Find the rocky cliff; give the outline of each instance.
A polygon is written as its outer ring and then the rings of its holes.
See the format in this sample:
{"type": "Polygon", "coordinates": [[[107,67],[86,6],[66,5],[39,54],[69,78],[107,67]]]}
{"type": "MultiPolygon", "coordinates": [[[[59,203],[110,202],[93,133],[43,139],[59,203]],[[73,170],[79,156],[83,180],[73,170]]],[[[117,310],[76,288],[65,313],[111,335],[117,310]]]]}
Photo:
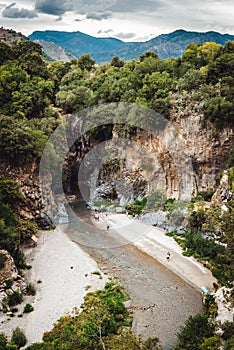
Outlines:
{"type": "MultiPolygon", "coordinates": [[[[128,203],[149,195],[156,190],[162,190],[168,198],[182,199],[188,201],[200,191],[212,190],[214,192],[218,187],[222,174],[226,167],[227,162],[234,139],[234,131],[230,127],[219,130],[215,129],[212,124],[204,119],[202,102],[197,101],[192,94],[173,94],[171,98],[170,116],[163,128],[151,131],[138,127],[130,127],[119,124],[109,125],[96,134],[83,134],[70,147],[63,164],[63,188],[67,196],[76,195],[82,197],[88,203],[92,204],[96,201],[105,200],[113,201],[119,206],[124,206],[128,203]]],[[[29,219],[36,218],[45,228],[49,226],[48,214],[54,218],[57,214],[57,205],[51,189],[53,179],[50,168],[47,170],[43,184],[43,198],[38,176],[39,164],[35,164],[28,169],[14,169],[3,166],[2,172],[6,173],[16,179],[25,197],[25,205],[20,209],[22,217],[29,219]]],[[[62,193],[57,193],[58,197],[62,193]]]]}
{"type": "Polygon", "coordinates": [[[122,125],[112,125],[105,137],[101,134],[101,139],[96,139],[83,135],[71,148],[65,162],[65,188],[70,192],[81,187],[86,201],[92,203],[105,199],[114,200],[123,205],[136,199],[140,199],[156,190],[162,190],[168,198],[180,199],[189,201],[199,191],[216,190],[227,162],[234,139],[234,132],[230,127],[219,130],[215,129],[212,124],[204,120],[202,102],[196,101],[193,95],[181,94],[172,96],[170,116],[164,129],[151,132],[138,128],[126,128],[122,125]],[[79,179],[77,174],[81,167],[86,168],[86,172],[79,179]],[[87,159],[87,155],[92,150],[93,154],[87,159]],[[87,166],[88,163],[97,165],[91,167],[87,166]]]}

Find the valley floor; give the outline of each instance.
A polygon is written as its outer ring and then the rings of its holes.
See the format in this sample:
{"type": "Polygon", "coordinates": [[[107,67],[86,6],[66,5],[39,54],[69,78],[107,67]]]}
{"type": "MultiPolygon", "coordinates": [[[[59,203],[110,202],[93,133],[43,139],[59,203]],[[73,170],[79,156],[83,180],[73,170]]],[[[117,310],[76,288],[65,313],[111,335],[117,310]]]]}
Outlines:
{"type": "MultiPolygon", "coordinates": [[[[26,276],[28,280],[36,285],[37,292],[35,297],[27,297],[19,308],[18,315],[22,312],[23,306],[27,303],[32,303],[34,311],[20,318],[16,316],[1,324],[1,330],[10,336],[11,330],[18,326],[24,330],[29,343],[41,341],[44,332],[50,330],[55,322],[64,314],[72,311],[75,306],[79,308],[86,293],[103,287],[108,278],[106,274],[101,273],[102,279],[99,274],[91,273],[100,271],[96,262],[64,233],[70,226],[62,225],[54,231],[40,233],[37,247],[26,250],[28,264],[32,265],[32,269],[28,271],[26,276]]],[[[171,238],[166,236],[163,230],[146,225],[135,219],[130,218],[122,214],[100,214],[99,221],[95,221],[95,226],[100,228],[102,236],[112,236],[118,247],[131,243],[140,250],[151,256],[162,264],[198,289],[202,286],[212,289],[212,285],[215,281],[210,272],[192,258],[184,257],[178,244],[171,238]],[[170,254],[170,260],[166,258],[168,250],[170,254]]],[[[134,332],[141,333],[143,325],[137,321],[133,325],[134,332]]],[[[152,290],[152,297],[149,292],[148,299],[153,300],[156,290],[152,290]]],[[[139,311],[137,317],[142,317],[142,311],[139,311]]],[[[175,287],[180,284],[177,280],[175,287]]]]}
{"type": "Polygon", "coordinates": [[[26,274],[27,280],[33,283],[36,287],[36,297],[26,297],[21,305],[18,306],[20,315],[23,308],[26,303],[30,303],[34,306],[34,311],[28,314],[24,314],[21,318],[18,317],[10,318],[0,325],[1,331],[10,336],[12,330],[18,326],[24,330],[29,343],[42,341],[43,332],[51,330],[54,323],[64,314],[72,312],[75,305],[78,309],[83,300],[84,295],[89,291],[100,289],[104,286],[108,278],[103,274],[101,280],[98,274],[91,273],[99,271],[97,264],[76,244],[72,242],[60,228],[56,228],[56,230],[47,232],[42,232],[39,236],[38,246],[35,248],[26,249],[27,263],[33,267],[26,274]]]}
{"type": "Polygon", "coordinates": [[[165,235],[166,231],[160,228],[146,225],[138,220],[127,216],[124,214],[100,214],[98,223],[96,220],[95,222],[99,227],[108,228],[107,234],[114,235],[117,233],[123,238],[122,244],[132,243],[140,250],[151,256],[171,270],[193,286],[199,289],[204,286],[212,291],[213,288],[213,283],[217,282],[210,271],[192,257],[186,257],[182,255],[182,248],[177,244],[173,238],[165,235]],[[171,253],[169,259],[167,259],[167,252],[171,253]]]}

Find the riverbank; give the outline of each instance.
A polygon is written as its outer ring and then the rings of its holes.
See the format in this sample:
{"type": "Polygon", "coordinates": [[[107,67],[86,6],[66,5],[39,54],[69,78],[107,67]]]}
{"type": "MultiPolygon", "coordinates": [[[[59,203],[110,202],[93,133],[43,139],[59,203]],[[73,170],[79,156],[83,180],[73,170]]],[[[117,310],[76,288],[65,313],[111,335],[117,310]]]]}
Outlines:
{"type": "Polygon", "coordinates": [[[41,341],[44,332],[52,329],[53,325],[59,318],[67,313],[71,313],[75,308],[79,308],[86,293],[92,291],[103,288],[108,279],[107,276],[101,273],[95,261],[88,256],[78,245],[72,242],[59,226],[54,231],[40,232],[37,247],[25,249],[28,264],[32,266],[31,270],[26,272],[26,279],[34,284],[36,288],[36,296],[26,297],[21,305],[18,306],[19,310],[17,314],[21,316],[23,308],[26,303],[30,303],[34,306],[34,311],[21,317],[8,318],[5,322],[1,324],[1,331],[10,336],[13,329],[18,326],[23,329],[28,340],[28,344],[41,341]],[[101,275],[92,273],[99,271],[101,275]]]}
{"type": "Polygon", "coordinates": [[[175,241],[172,237],[166,236],[166,231],[160,228],[147,225],[136,219],[131,218],[124,214],[109,214],[101,213],[99,216],[99,221],[94,221],[97,226],[104,229],[108,229],[107,234],[113,235],[115,231],[125,240],[125,244],[130,243],[134,245],[139,249],[154,258],[194,287],[200,290],[201,287],[206,287],[213,291],[213,283],[217,283],[210,270],[206,268],[192,257],[186,257],[182,255],[182,249],[175,241]],[[169,259],[167,259],[167,252],[171,253],[169,259]]]}
{"type": "MultiPolygon", "coordinates": [[[[92,249],[87,253],[72,241],[78,234],[76,228],[74,237],[69,237],[72,231],[70,225],[62,225],[54,231],[40,233],[37,247],[25,250],[27,261],[33,268],[26,273],[26,278],[36,286],[37,292],[35,297],[26,297],[14,318],[10,318],[1,325],[1,330],[10,336],[12,330],[18,326],[24,330],[28,340],[28,344],[41,341],[44,332],[50,330],[58,319],[66,313],[71,313],[74,307],[79,308],[86,293],[103,287],[108,278],[102,273],[102,280],[98,274],[91,273],[99,270],[95,260],[99,262],[101,270],[112,276],[117,275],[129,293],[132,298],[132,309],[134,317],[133,330],[137,333],[142,333],[145,337],[158,335],[163,345],[173,344],[175,340],[175,335],[178,330],[178,325],[182,325],[188,316],[197,312],[200,304],[196,295],[177,279],[174,273],[197,289],[204,285],[212,289],[213,278],[210,278],[209,271],[192,259],[182,256],[182,250],[172,238],[166,236],[163,230],[143,224],[139,221],[121,214],[111,214],[107,215],[100,213],[99,222],[95,221],[95,225],[100,228],[100,242],[105,242],[110,236],[110,249],[92,249]],[[19,318],[26,303],[32,303],[34,311],[19,318]],[[184,307],[176,313],[174,309],[182,298],[184,307]],[[127,242],[132,244],[138,252],[134,251],[129,244],[125,249],[120,248],[127,242]],[[169,261],[165,257],[169,250],[171,255],[169,261]],[[112,246],[112,242],[123,242],[117,246],[112,246]],[[157,261],[167,267],[166,269],[157,265],[157,261]],[[106,265],[108,261],[111,266],[109,270],[106,265]],[[101,258],[97,256],[98,252],[101,252],[101,258]],[[94,254],[92,259],[89,253],[94,254]],[[140,251],[146,253],[145,257],[140,251]],[[147,256],[155,258],[151,260],[147,256]],[[68,230],[68,235],[64,233],[68,230]]],[[[85,232],[84,239],[88,243],[89,232],[85,232]]],[[[94,236],[92,232],[89,239],[93,242],[94,236]]]]}

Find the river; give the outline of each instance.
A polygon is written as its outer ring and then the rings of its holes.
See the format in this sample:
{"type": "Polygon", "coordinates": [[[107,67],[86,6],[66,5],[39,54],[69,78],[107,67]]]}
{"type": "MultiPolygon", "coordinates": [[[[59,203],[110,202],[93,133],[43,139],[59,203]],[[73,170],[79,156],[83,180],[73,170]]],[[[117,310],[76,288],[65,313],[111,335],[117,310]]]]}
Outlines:
{"type": "Polygon", "coordinates": [[[202,311],[202,304],[201,295],[198,291],[156,260],[139,250],[131,244],[121,245],[118,244],[118,237],[114,237],[109,235],[103,230],[88,224],[89,220],[88,216],[83,216],[79,222],[72,222],[64,228],[71,240],[79,244],[98,264],[100,269],[109,275],[117,278],[119,282],[129,294],[131,298],[131,302],[130,309],[133,313],[133,331],[138,334],[142,334],[144,338],[156,336],[159,338],[163,349],[170,349],[175,345],[176,339],[176,334],[189,316],[202,311]]]}

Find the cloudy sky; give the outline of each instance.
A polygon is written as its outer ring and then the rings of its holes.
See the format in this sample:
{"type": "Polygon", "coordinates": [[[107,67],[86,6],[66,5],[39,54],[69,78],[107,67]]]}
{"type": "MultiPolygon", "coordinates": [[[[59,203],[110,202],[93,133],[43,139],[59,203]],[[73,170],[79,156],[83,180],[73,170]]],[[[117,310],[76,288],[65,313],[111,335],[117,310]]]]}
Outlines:
{"type": "Polygon", "coordinates": [[[234,0],[221,0],[217,1],[213,0],[15,0],[16,2],[9,0],[0,0],[0,24],[5,28],[11,28],[24,34],[28,35],[37,30],[47,30],[80,31],[94,36],[105,37],[109,36],[116,37],[125,41],[144,41],[163,33],[168,33],[174,30],[179,29],[202,31],[214,30],[223,33],[234,34],[234,0]]]}

